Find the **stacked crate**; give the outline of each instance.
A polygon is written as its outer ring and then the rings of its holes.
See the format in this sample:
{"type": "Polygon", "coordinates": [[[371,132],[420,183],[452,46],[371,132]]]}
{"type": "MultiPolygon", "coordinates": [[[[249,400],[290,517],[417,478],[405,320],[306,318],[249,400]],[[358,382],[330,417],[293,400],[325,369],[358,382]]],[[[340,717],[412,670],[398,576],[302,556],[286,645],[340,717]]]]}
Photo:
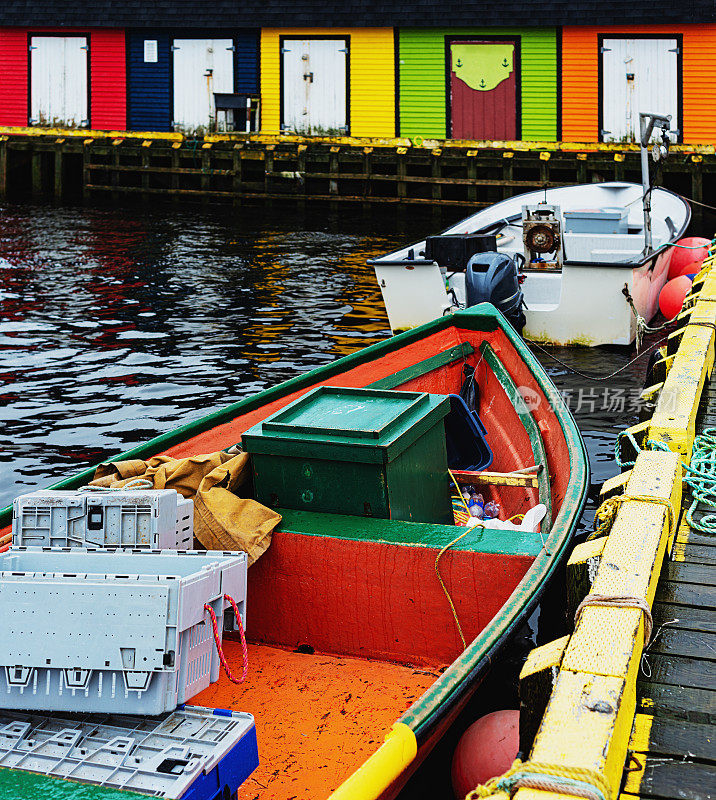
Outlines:
{"type": "MultiPolygon", "coordinates": [[[[92,715],[113,714],[113,724],[132,727],[126,715],[153,715],[159,732],[164,719],[183,715],[182,705],[219,678],[222,631],[245,624],[247,560],[246,553],[193,551],[193,503],[173,491],[140,487],[114,491],[41,491],[19,497],[14,503],[12,548],[0,556],[0,614],[7,632],[0,642],[0,764],[12,767],[13,733],[30,735],[24,714],[42,712],[42,720],[55,719],[51,714],[79,712],[92,715]]],[[[226,725],[224,746],[244,767],[225,771],[234,783],[224,785],[233,793],[258,763],[253,717],[243,714],[241,725],[226,725]]],[[[204,776],[200,786],[208,786],[201,756],[190,743],[182,750],[181,781],[170,781],[167,797],[194,797],[198,778],[204,776]]],[[[140,754],[129,737],[126,747],[134,753],[136,772],[163,771],[157,759],[140,754]]],[[[103,783],[102,770],[88,757],[85,767],[73,772],[73,779],[103,783]]],[[[87,754],[95,752],[80,726],[68,728],[87,754]]],[[[133,790],[154,792],[157,782],[148,778],[133,790]]],[[[213,715],[215,710],[194,709],[194,715],[213,715]]],[[[214,798],[202,789],[201,798],[214,798]]]]}

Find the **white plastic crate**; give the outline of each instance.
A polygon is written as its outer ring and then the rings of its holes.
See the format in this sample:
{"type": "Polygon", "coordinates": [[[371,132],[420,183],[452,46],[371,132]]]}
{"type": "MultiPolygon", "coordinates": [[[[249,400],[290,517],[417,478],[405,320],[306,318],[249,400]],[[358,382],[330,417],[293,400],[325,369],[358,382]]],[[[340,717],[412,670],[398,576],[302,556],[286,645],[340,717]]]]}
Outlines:
{"type": "Polygon", "coordinates": [[[152,549],[166,549],[185,550],[193,548],[193,501],[184,498],[172,489],[133,489],[103,492],[90,491],[42,490],[20,496],[14,501],[12,526],[13,544],[19,546],[83,547],[146,547],[152,549]]]}
{"type": "Polygon", "coordinates": [[[218,679],[220,664],[205,603],[210,604],[217,616],[220,637],[224,626],[233,627],[233,614],[222,613],[231,607],[224,594],[233,597],[245,622],[246,553],[69,548],[13,548],[0,556],[0,617],[4,631],[0,641],[0,708],[155,715],[172,710],[218,679]]]}
{"type": "Polygon", "coordinates": [[[22,770],[115,789],[149,794],[157,797],[198,800],[220,800],[233,794],[259,763],[254,718],[246,713],[187,706],[162,717],[152,719],[132,716],[84,715],[68,718],[46,713],[0,712],[0,767],[22,770]]]}

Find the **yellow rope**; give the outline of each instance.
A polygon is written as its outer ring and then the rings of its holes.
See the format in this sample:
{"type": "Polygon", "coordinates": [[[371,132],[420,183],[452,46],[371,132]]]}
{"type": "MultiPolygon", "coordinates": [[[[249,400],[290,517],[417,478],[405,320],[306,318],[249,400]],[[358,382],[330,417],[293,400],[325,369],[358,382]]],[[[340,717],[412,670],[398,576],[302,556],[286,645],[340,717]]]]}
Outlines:
{"type": "MultiPolygon", "coordinates": [[[[476,525],[467,529],[440,550],[437,555],[435,561],[435,571],[443,591],[448,601],[464,650],[466,649],[467,645],[452,598],[441,576],[439,569],[439,562],[443,554],[455,544],[470,533],[474,528],[485,527],[480,525],[476,525]]],[[[469,518],[472,516],[462,494],[459,486],[452,472],[448,470],[450,476],[466,509],[469,518]]]]}
{"type": "Polygon", "coordinates": [[[576,629],[584,609],[589,606],[615,607],[620,608],[629,607],[641,610],[644,616],[644,646],[646,647],[651,639],[651,635],[653,627],[653,619],[650,606],[645,599],[629,595],[618,595],[588,594],[579,605],[575,613],[574,624],[576,629]]]}
{"type": "Polygon", "coordinates": [[[596,528],[588,537],[589,541],[606,535],[610,532],[620,506],[627,501],[643,502],[661,505],[667,508],[669,515],[669,534],[673,531],[675,524],[675,513],[671,503],[668,499],[639,495],[634,496],[624,494],[604,500],[595,513],[594,522],[596,528]]]}
{"type": "Polygon", "coordinates": [[[488,780],[485,784],[477,786],[466,796],[465,800],[480,800],[487,797],[500,796],[512,797],[519,788],[532,788],[595,800],[611,800],[611,788],[605,776],[601,773],[591,769],[528,761],[524,763],[517,759],[509,770],[502,775],[488,780]]]}

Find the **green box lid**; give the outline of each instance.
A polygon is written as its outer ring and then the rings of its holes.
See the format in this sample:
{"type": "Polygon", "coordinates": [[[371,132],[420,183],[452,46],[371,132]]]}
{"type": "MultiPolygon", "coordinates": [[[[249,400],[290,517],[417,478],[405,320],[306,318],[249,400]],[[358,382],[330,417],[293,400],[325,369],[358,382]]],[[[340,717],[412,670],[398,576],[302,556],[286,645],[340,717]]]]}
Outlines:
{"type": "Polygon", "coordinates": [[[394,458],[449,412],[449,397],[426,393],[326,386],[319,386],[242,434],[243,448],[248,452],[302,457],[309,456],[340,459],[341,453],[365,462],[385,461],[394,458]]]}

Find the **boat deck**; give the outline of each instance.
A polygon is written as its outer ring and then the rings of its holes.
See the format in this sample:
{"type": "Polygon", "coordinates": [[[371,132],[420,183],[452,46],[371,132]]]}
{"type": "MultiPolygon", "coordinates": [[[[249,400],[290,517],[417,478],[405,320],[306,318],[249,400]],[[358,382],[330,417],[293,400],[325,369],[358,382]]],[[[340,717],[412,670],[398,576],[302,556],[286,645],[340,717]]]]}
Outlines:
{"type": "MultiPolygon", "coordinates": [[[[435,680],[440,672],[380,661],[292,651],[264,645],[249,644],[250,674],[246,684],[235,685],[222,673],[220,680],[192,699],[194,705],[240,710],[254,714],[261,757],[259,766],[238,790],[238,800],[287,800],[321,800],[327,797],[373,753],[392,724],[435,680]]],[[[234,673],[240,675],[242,658],[240,642],[224,640],[224,651],[234,673]]]]}
{"type": "MultiPolygon", "coordinates": [[[[620,456],[626,463],[622,475],[607,482],[601,492],[608,518],[606,529],[575,548],[567,567],[568,611],[576,617],[572,635],[534,650],[522,672],[521,749],[530,755],[521,769],[550,775],[552,797],[573,798],[574,780],[582,783],[578,790],[598,800],[672,799],[711,800],[716,792],[716,684],[713,677],[716,658],[716,536],[692,529],[685,515],[692,503],[691,489],[683,482],[684,464],[691,464],[695,436],[716,425],[716,380],[712,377],[716,336],[716,240],[665,348],[656,375],[641,397],[654,405],[652,416],[620,435],[620,456]],[[654,621],[650,640],[648,628],[649,616],[654,621]]],[[[516,791],[517,800],[544,800],[545,792],[525,787],[516,791]]],[[[700,502],[694,514],[694,526],[714,509],[700,502]]]]}

